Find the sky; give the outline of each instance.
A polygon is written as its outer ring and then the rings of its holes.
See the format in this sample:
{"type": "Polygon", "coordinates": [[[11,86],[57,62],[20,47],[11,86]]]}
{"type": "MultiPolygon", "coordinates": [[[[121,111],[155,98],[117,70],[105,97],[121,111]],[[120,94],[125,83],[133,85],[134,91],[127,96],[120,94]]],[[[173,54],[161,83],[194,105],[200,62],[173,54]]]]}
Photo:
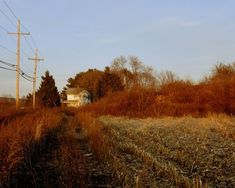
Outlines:
{"type": "MultiPolygon", "coordinates": [[[[33,57],[35,48],[39,48],[39,55],[46,60],[38,64],[38,71],[37,88],[41,82],[41,77],[47,69],[52,74],[60,91],[67,84],[67,79],[82,71],[92,68],[103,70],[105,66],[109,66],[114,58],[122,55],[127,56],[131,55],[136,56],[146,65],[154,67],[157,73],[170,69],[182,78],[191,79],[197,82],[209,73],[217,62],[232,63],[235,59],[235,0],[229,0],[39,0],[5,0],[16,16],[20,18],[21,22],[26,28],[22,27],[22,32],[30,31],[31,36],[21,37],[21,69],[29,75],[33,75],[33,62],[28,60],[28,57],[33,57]]],[[[16,32],[17,21],[5,4],[4,0],[0,0],[0,59],[13,64],[16,64],[16,55],[11,52],[16,52],[16,36],[7,34],[5,30],[12,32],[16,32]],[[5,15],[9,17],[11,22],[7,19],[5,15]]],[[[0,69],[0,96],[9,94],[15,97],[15,72],[0,69]]],[[[20,83],[20,96],[26,96],[32,89],[32,83],[21,78],[20,83]]]]}

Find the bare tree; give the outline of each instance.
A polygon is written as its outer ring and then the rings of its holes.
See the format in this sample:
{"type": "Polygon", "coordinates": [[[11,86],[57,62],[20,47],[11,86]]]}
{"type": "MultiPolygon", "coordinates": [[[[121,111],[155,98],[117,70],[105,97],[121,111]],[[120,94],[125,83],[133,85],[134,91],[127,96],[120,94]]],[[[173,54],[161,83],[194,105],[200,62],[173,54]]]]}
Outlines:
{"type": "Polygon", "coordinates": [[[140,61],[138,57],[134,56],[129,56],[128,60],[129,58],[129,63],[132,73],[135,74],[139,72],[140,72],[140,71],[143,67],[143,63],[140,61]]]}
{"type": "Polygon", "coordinates": [[[111,66],[111,72],[117,75],[120,79],[124,87],[127,88],[129,87],[131,78],[132,76],[128,69],[127,68],[127,59],[123,56],[121,56],[116,58],[112,61],[111,66]]]}
{"type": "Polygon", "coordinates": [[[156,89],[157,84],[157,80],[155,75],[154,70],[152,67],[148,66],[143,66],[143,69],[141,73],[140,74],[141,85],[144,87],[155,87],[156,89]]]}
{"type": "Polygon", "coordinates": [[[125,56],[121,56],[117,58],[116,58],[112,61],[111,68],[111,72],[114,73],[119,76],[123,85],[125,89],[129,89],[134,86],[151,87],[155,87],[157,82],[153,68],[148,66],[143,65],[142,61],[137,57],[135,56],[130,56],[127,58],[123,57],[125,56]]]}
{"type": "Polygon", "coordinates": [[[165,72],[161,72],[158,77],[158,78],[160,85],[165,85],[170,83],[174,83],[172,82],[179,80],[179,77],[174,73],[170,71],[163,71],[165,72]]]}
{"type": "Polygon", "coordinates": [[[124,70],[127,62],[127,59],[123,56],[121,56],[116,58],[112,61],[111,66],[112,67],[110,67],[112,71],[116,71],[118,72],[124,70]]]}

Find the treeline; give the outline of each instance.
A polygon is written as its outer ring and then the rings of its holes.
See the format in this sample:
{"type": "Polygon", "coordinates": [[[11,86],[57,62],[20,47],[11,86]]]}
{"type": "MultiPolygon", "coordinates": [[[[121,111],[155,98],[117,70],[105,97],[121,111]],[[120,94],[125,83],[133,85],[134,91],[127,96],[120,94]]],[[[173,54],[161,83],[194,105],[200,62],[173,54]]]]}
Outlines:
{"type": "MultiPolygon", "coordinates": [[[[138,58],[134,57],[124,58],[126,57],[119,57],[114,60],[108,69],[110,74],[119,78],[121,84],[119,88],[115,90],[111,88],[107,87],[104,95],[98,97],[95,103],[84,107],[81,109],[92,111],[98,115],[107,114],[122,116],[147,117],[174,116],[190,115],[199,116],[204,116],[210,113],[225,113],[231,115],[235,115],[235,64],[217,64],[212,70],[211,74],[198,83],[194,83],[191,81],[181,79],[173,73],[169,71],[163,72],[156,75],[153,69],[144,65],[138,58]]],[[[68,80],[71,81],[76,82],[77,78],[68,80]]],[[[105,74],[100,71],[101,76],[105,74]]],[[[113,82],[110,86],[114,86],[113,82]]]]}
{"type": "Polygon", "coordinates": [[[136,57],[130,56],[127,60],[127,58],[121,56],[113,60],[113,61],[110,67],[106,67],[104,71],[102,71],[95,69],[89,69],[88,71],[79,73],[73,78],[68,78],[68,84],[63,89],[61,96],[62,99],[66,99],[66,89],[68,88],[79,87],[87,90],[90,92],[93,103],[94,102],[112,93],[120,91],[125,91],[135,86],[146,87],[155,87],[157,82],[157,81],[154,75],[154,70],[150,67],[146,66],[136,57]]]}
{"type": "Polygon", "coordinates": [[[69,78],[68,80],[68,84],[63,89],[61,96],[62,99],[66,99],[66,92],[67,88],[74,88],[78,87],[88,90],[91,95],[91,100],[94,102],[105,96],[109,93],[117,92],[118,91],[122,91],[124,88],[119,77],[116,75],[110,72],[110,68],[106,67],[104,71],[100,71],[95,69],[90,69],[86,72],[82,72],[78,74],[73,78],[69,78]]]}

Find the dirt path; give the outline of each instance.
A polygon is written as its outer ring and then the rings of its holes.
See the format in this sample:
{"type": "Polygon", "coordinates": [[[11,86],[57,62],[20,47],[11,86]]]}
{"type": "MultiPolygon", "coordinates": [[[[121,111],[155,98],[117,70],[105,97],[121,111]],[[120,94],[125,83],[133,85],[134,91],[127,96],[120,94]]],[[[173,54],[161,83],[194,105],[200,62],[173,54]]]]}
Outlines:
{"type": "Polygon", "coordinates": [[[112,182],[112,174],[109,167],[103,163],[101,163],[93,152],[89,144],[89,141],[85,133],[82,129],[78,128],[74,131],[74,138],[78,140],[79,144],[80,153],[81,153],[84,159],[86,172],[86,176],[87,186],[90,187],[113,187],[112,182]]]}
{"type": "MultiPolygon", "coordinates": [[[[79,156],[79,168],[83,169],[81,172],[80,176],[83,180],[82,185],[85,187],[113,187],[112,182],[112,174],[107,165],[99,161],[95,154],[93,152],[89,144],[89,140],[85,132],[79,127],[74,127],[74,126],[71,122],[73,121],[73,117],[69,117],[69,121],[68,121],[66,129],[62,140],[69,140],[69,143],[65,143],[70,145],[71,149],[70,148],[70,153],[72,156],[75,150],[79,156]]],[[[72,164],[74,165],[78,164],[77,163],[77,158],[72,161],[76,164],[72,164]]],[[[62,145],[63,148],[63,142],[61,145],[62,145]]]]}
{"type": "Polygon", "coordinates": [[[112,174],[109,167],[103,163],[99,161],[95,154],[93,152],[89,144],[89,140],[85,132],[81,128],[74,125],[74,120],[76,125],[77,123],[73,116],[66,116],[67,120],[63,126],[63,130],[58,137],[59,144],[59,148],[53,154],[54,158],[52,162],[56,167],[60,174],[59,177],[61,183],[59,187],[63,185],[62,187],[114,187],[113,182],[112,174]]]}
{"type": "Polygon", "coordinates": [[[78,124],[70,114],[70,116],[66,115],[60,127],[55,131],[48,134],[43,142],[44,147],[43,151],[35,150],[37,154],[35,158],[31,158],[30,163],[26,165],[26,169],[21,171],[28,172],[16,177],[11,187],[55,187],[60,188],[67,187],[65,188],[76,187],[118,187],[113,184],[112,174],[107,165],[99,161],[90,147],[88,138],[83,130],[73,124],[78,124]]]}

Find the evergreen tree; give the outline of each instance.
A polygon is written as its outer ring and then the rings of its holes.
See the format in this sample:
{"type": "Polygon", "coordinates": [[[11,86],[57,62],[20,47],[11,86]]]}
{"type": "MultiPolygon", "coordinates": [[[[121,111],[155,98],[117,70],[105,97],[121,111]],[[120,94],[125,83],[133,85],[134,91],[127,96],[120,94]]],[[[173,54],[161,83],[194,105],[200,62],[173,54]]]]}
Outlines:
{"type": "Polygon", "coordinates": [[[32,97],[33,99],[32,93],[29,93],[26,97],[26,105],[28,106],[32,106],[32,97]]]}
{"type": "Polygon", "coordinates": [[[55,85],[55,81],[52,75],[50,75],[49,71],[46,71],[44,76],[41,77],[42,79],[40,86],[36,94],[38,101],[39,104],[45,107],[53,107],[60,106],[60,96],[56,86],[55,85]]]}
{"type": "Polygon", "coordinates": [[[106,96],[109,93],[118,92],[116,91],[121,91],[125,88],[124,87],[121,82],[120,77],[117,76],[117,75],[110,72],[110,68],[108,67],[106,67],[104,72],[102,76],[101,77],[99,84],[99,91],[100,97],[106,96]]]}

